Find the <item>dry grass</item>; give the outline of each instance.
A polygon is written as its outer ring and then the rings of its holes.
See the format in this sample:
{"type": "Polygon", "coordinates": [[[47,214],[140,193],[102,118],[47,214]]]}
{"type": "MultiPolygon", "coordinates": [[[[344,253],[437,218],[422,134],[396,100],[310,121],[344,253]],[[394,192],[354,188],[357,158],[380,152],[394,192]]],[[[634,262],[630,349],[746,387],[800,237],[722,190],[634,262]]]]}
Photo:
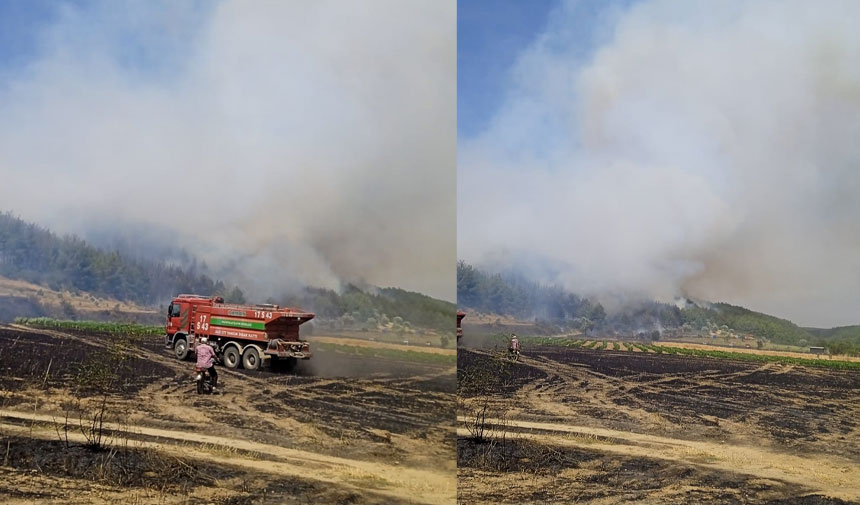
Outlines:
{"type": "Polygon", "coordinates": [[[91,312],[109,310],[117,310],[122,312],[154,314],[154,310],[111,298],[104,298],[84,293],[75,293],[68,291],[59,291],[24,281],[11,279],[0,276],[0,296],[10,296],[36,299],[40,304],[59,308],[64,301],[70,304],[75,310],[83,312],[91,312]]]}

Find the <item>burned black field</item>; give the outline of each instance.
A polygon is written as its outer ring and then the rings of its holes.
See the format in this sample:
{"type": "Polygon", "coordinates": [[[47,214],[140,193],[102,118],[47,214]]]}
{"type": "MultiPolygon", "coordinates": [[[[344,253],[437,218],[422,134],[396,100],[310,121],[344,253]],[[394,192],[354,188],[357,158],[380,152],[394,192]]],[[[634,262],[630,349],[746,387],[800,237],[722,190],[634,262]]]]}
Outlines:
{"type": "MultiPolygon", "coordinates": [[[[120,342],[128,347],[127,361],[118,370],[123,383],[120,390],[132,393],[158,380],[185,377],[194,368],[191,361],[184,362],[184,367],[171,366],[180,363],[170,359],[170,352],[164,348],[162,338],[157,336],[129,338],[107,334],[70,332],[57,333],[46,330],[31,330],[8,326],[0,328],[0,386],[9,389],[30,385],[39,378],[45,386],[67,384],[69,379],[76,375],[82,365],[103,359],[109,345],[120,342]]],[[[297,366],[289,370],[269,369],[252,372],[239,369],[234,372],[251,377],[264,377],[275,382],[283,382],[341,377],[362,378],[385,377],[401,377],[403,382],[425,392],[452,392],[456,384],[452,373],[434,373],[445,368],[438,365],[356,356],[322,350],[315,352],[313,360],[299,362],[297,366]]]]}
{"type": "Polygon", "coordinates": [[[458,464],[461,483],[461,496],[471,496],[475,501],[463,499],[463,503],[650,503],[673,504],[703,503],[723,505],[751,504],[772,505],[792,504],[849,505],[857,503],[808,492],[800,485],[770,481],[756,476],[714,470],[695,465],[686,465],[655,458],[635,457],[584,448],[546,446],[538,442],[513,438],[492,448],[462,438],[458,443],[458,464]],[[507,484],[493,488],[480,485],[482,479],[492,480],[501,475],[507,484]],[[543,483],[538,487],[529,485],[529,481],[543,483]]]}
{"type": "Polygon", "coordinates": [[[193,381],[194,361],[177,361],[158,338],[41,330],[6,325],[0,328],[0,436],[7,459],[0,455],[6,485],[0,487],[0,501],[25,499],[45,486],[60,485],[59,491],[44,495],[44,503],[61,502],[79,488],[104,487],[103,497],[79,503],[111,503],[123,495],[123,488],[134,489],[140,503],[166,503],[191,490],[216,487],[211,503],[290,503],[295,502],[408,503],[412,496],[422,496],[421,503],[444,503],[455,487],[453,410],[456,377],[453,366],[393,359],[388,360],[323,350],[291,370],[219,370],[221,395],[197,395],[193,381]],[[121,443],[121,451],[90,451],[84,447],[89,443],[81,429],[104,404],[106,445],[121,443]],[[162,459],[180,468],[193,468],[179,486],[150,468],[162,459]],[[66,445],[64,425],[69,426],[70,442],[66,445]],[[84,471],[87,466],[103,468],[97,472],[84,471]],[[256,499],[261,493],[268,497],[266,502],[256,499]],[[71,464],[77,459],[93,465],[71,464]],[[203,459],[188,460],[190,453],[203,459]]]}
{"type": "MultiPolygon", "coordinates": [[[[376,429],[398,434],[425,437],[433,426],[451,421],[455,377],[452,370],[429,364],[351,356],[346,354],[322,351],[287,372],[267,369],[256,371],[218,369],[226,392],[231,392],[238,381],[245,390],[246,382],[258,387],[243,396],[252,401],[251,407],[263,414],[294,417],[302,422],[313,423],[322,419],[318,429],[342,436],[346,432],[361,438],[373,439],[376,429]],[[336,371],[352,374],[346,378],[337,378],[336,371]]],[[[106,349],[120,337],[106,334],[85,334],[72,332],[64,334],[7,327],[0,329],[0,386],[7,391],[64,389],[76,384],[81,371],[92,363],[111,359],[106,349]]],[[[157,336],[128,340],[128,356],[117,369],[117,379],[109,391],[111,399],[135,398],[144,388],[157,389],[166,394],[184,397],[193,383],[194,362],[174,360],[157,336]]],[[[218,397],[195,396],[187,398],[200,407],[218,405],[218,397]]],[[[223,415],[223,422],[240,428],[247,420],[231,415],[223,415]]],[[[91,396],[99,392],[82,387],[81,396],[91,396]]],[[[9,397],[4,404],[16,401],[9,397]]]]}
{"type": "Polygon", "coordinates": [[[526,350],[520,363],[510,363],[491,352],[462,349],[457,360],[461,382],[468,371],[495,370],[500,377],[491,388],[461,388],[460,422],[458,449],[461,500],[471,503],[561,503],[576,499],[581,503],[842,503],[860,503],[860,416],[860,373],[709,358],[598,350],[545,347],[526,350]],[[481,442],[462,426],[478,404],[489,405],[489,437],[481,442]],[[526,483],[530,474],[533,483],[509,489],[503,486],[505,479],[526,483]]]}
{"type": "MultiPolygon", "coordinates": [[[[0,327],[0,386],[5,390],[15,390],[38,385],[43,388],[54,387],[66,387],[72,384],[84,366],[92,363],[107,362],[111,360],[108,347],[113,343],[119,342],[119,338],[111,335],[71,335],[61,337],[46,331],[34,331],[9,327],[0,327]]],[[[146,358],[146,354],[154,351],[157,346],[148,340],[141,339],[127,340],[129,352],[123,366],[117,368],[117,391],[133,394],[150,385],[157,380],[173,377],[175,372],[171,367],[146,358]]]]}

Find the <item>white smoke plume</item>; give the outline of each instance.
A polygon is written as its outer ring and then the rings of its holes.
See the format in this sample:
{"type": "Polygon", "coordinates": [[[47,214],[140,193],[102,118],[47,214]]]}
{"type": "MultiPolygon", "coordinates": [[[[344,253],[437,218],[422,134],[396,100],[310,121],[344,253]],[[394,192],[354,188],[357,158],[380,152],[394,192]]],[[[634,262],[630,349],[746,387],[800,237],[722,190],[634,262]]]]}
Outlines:
{"type": "Polygon", "coordinates": [[[669,301],[680,295],[740,304],[809,325],[857,324],[860,301],[860,57],[860,3],[848,1],[706,1],[651,0],[605,14],[593,35],[594,50],[584,53],[581,40],[570,34],[583,7],[580,2],[565,2],[554,11],[546,28],[513,67],[506,100],[484,133],[460,143],[458,181],[458,256],[477,265],[499,266],[513,262],[546,262],[555,274],[539,280],[561,282],[576,292],[611,297],[620,293],[669,301]]]}
{"type": "Polygon", "coordinates": [[[254,284],[261,296],[277,295],[304,284],[336,288],[343,282],[365,281],[380,286],[396,286],[451,300],[455,297],[456,8],[453,2],[403,2],[399,0],[286,2],[224,2],[107,2],[60,4],[52,21],[39,30],[37,54],[21,66],[0,73],[0,207],[60,232],[88,233],[95,228],[158,230],[164,243],[176,245],[205,260],[212,269],[243,285],[254,284]]]}

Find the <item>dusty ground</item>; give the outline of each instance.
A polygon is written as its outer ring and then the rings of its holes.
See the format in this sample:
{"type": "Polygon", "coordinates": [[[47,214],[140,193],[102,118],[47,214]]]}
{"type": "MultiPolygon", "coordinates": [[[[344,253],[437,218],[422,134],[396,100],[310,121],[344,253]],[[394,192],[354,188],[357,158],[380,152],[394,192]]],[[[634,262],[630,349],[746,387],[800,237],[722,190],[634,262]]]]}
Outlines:
{"type": "Polygon", "coordinates": [[[454,367],[416,361],[360,357],[338,352],[319,352],[292,373],[218,370],[224,394],[197,396],[192,377],[194,363],[177,361],[166,351],[158,337],[133,343],[108,395],[97,388],[78,386],[81,369],[110,350],[115,338],[104,335],[83,335],[0,326],[0,503],[170,504],[179,503],[251,504],[262,503],[428,503],[452,503],[455,495],[454,367]],[[91,417],[105,400],[104,451],[93,451],[86,447],[91,417]]]}
{"type": "Polygon", "coordinates": [[[330,343],[340,345],[397,350],[411,352],[419,352],[442,355],[456,356],[456,349],[450,348],[443,348],[419,344],[411,345],[406,345],[382,341],[365,339],[352,337],[312,336],[306,339],[311,342],[330,343]]]}
{"type": "Polygon", "coordinates": [[[539,323],[519,320],[510,316],[488,313],[483,313],[467,310],[466,315],[462,322],[462,326],[466,341],[471,345],[481,345],[481,339],[485,337],[493,337],[499,334],[506,334],[515,333],[521,336],[538,336],[562,334],[575,338],[580,336],[579,331],[564,331],[556,326],[548,323],[539,323]]]}
{"type": "Polygon", "coordinates": [[[79,319],[112,320],[132,321],[157,324],[163,319],[163,315],[150,308],[142,307],[135,304],[110,298],[99,297],[83,292],[60,291],[24,281],[11,279],[0,276],[0,323],[11,322],[18,316],[36,317],[42,315],[61,318],[70,318],[62,306],[65,302],[79,319]]]}
{"type": "Polygon", "coordinates": [[[468,371],[495,370],[500,379],[490,388],[474,388],[462,394],[458,434],[459,498],[462,503],[615,503],[829,504],[860,503],[860,373],[690,357],[619,351],[570,349],[549,347],[527,351],[519,363],[498,362],[491,352],[462,350],[457,360],[461,380],[468,371]],[[467,416],[487,398],[487,443],[475,443],[466,428],[467,416]]]}

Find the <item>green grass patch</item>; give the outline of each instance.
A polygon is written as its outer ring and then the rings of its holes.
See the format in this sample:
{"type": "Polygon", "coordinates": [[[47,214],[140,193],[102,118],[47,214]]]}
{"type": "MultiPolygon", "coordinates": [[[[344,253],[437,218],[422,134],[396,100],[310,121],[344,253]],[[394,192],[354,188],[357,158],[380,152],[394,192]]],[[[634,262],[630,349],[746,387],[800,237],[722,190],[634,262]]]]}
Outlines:
{"type": "Polygon", "coordinates": [[[808,352],[809,346],[801,347],[803,346],[782,345],[769,342],[765,342],[762,347],[763,350],[771,350],[785,352],[794,352],[803,353],[808,352]]]}
{"type": "Polygon", "coordinates": [[[44,317],[32,318],[26,318],[20,317],[15,319],[14,323],[28,326],[34,328],[55,330],[62,331],[74,331],[120,335],[141,336],[158,335],[162,335],[166,332],[163,326],[153,326],[130,323],[87,321],[58,320],[44,317]]]}
{"type": "Polygon", "coordinates": [[[699,357],[731,359],[767,363],[777,363],[782,364],[829,368],[839,370],[860,370],[860,362],[843,361],[836,359],[821,359],[766,355],[740,352],[713,350],[674,348],[675,352],[674,354],[699,357]]]}
{"type": "MultiPolygon", "coordinates": [[[[530,336],[518,337],[522,345],[531,345],[540,346],[547,345],[554,346],[577,347],[576,343],[580,341],[565,337],[552,337],[530,336]]],[[[504,338],[504,340],[501,340],[506,347],[510,342],[509,338],[504,338]]]]}
{"type": "MultiPolygon", "coordinates": [[[[659,354],[666,354],[682,356],[691,356],[703,358],[728,359],[764,363],[773,363],[833,369],[834,370],[860,370],[860,362],[845,361],[836,359],[823,359],[777,356],[738,352],[714,350],[688,349],[666,345],[662,346],[650,344],[626,343],[630,350],[633,346],[643,352],[653,351],[659,354]]],[[[538,346],[560,346],[562,339],[540,337],[530,339],[530,344],[538,346]]],[[[606,345],[606,341],[596,341],[591,344],[592,349],[602,348],[606,345]]]]}

